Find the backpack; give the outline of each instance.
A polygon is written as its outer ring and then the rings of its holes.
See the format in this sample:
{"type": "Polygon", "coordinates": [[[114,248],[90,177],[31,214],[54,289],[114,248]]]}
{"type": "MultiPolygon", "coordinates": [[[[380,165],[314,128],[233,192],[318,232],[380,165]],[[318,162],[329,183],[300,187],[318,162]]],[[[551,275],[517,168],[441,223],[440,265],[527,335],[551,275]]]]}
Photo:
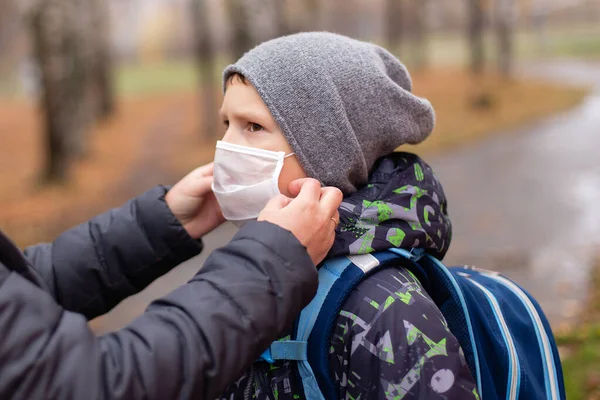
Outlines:
{"type": "Polygon", "coordinates": [[[565,399],[562,369],[555,341],[549,324],[538,303],[524,290],[510,280],[496,272],[466,267],[448,268],[435,258],[421,250],[392,249],[371,254],[333,258],[325,261],[319,271],[319,284],[316,296],[302,312],[296,322],[291,340],[273,342],[259,359],[272,363],[276,360],[296,360],[306,398],[318,400],[339,398],[338,391],[331,374],[328,363],[330,336],[339,311],[352,289],[372,273],[383,268],[401,266],[410,270],[417,276],[446,319],[448,327],[457,339],[462,348],[482,399],[543,399],[554,400],[565,399]]]}

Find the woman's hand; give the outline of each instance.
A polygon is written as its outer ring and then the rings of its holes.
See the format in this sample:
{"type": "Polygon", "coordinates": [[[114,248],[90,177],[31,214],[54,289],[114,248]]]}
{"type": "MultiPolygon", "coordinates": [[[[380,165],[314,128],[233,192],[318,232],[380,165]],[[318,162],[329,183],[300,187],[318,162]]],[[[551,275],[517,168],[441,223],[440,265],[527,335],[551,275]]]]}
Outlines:
{"type": "Polygon", "coordinates": [[[289,198],[281,194],[272,199],[263,210],[258,218],[259,222],[263,220],[277,225],[291,232],[306,248],[314,264],[317,265],[324,259],[334,243],[336,229],[339,222],[339,214],[338,209],[343,199],[343,194],[339,189],[332,187],[321,188],[320,184],[317,180],[310,178],[304,178],[290,182],[289,191],[295,198],[289,198]]]}
{"type": "Polygon", "coordinates": [[[225,221],[217,201],[211,188],[213,180],[213,162],[194,170],[173,186],[166,196],[166,201],[171,210],[192,238],[199,239],[219,226],[225,221]]]}

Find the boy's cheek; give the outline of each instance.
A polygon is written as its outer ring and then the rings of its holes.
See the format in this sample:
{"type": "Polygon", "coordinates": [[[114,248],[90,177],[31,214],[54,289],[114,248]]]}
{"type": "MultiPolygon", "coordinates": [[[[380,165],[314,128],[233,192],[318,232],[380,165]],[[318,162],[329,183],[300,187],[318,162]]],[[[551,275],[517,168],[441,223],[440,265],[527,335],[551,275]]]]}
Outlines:
{"type": "Polygon", "coordinates": [[[278,184],[280,192],[286,196],[292,197],[289,191],[289,184],[293,181],[299,179],[308,177],[299,162],[295,156],[291,156],[286,159],[280,175],[278,184]]]}

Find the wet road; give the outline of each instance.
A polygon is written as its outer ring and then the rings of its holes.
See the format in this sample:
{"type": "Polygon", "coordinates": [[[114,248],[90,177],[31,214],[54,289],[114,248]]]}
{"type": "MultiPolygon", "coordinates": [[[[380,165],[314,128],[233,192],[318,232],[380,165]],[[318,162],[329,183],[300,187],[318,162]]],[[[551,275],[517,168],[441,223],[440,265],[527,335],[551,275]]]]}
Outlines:
{"type": "Polygon", "coordinates": [[[533,76],[591,86],[593,91],[582,104],[567,112],[521,128],[517,131],[431,160],[432,165],[444,185],[449,200],[455,235],[447,261],[452,264],[475,264],[483,268],[499,270],[513,278],[539,299],[553,323],[570,320],[579,310],[585,291],[590,264],[600,244],[600,64],[595,65],[575,62],[566,62],[549,65],[528,67],[524,72],[533,76]]]}
{"type": "MultiPolygon", "coordinates": [[[[572,320],[581,306],[591,261],[600,246],[600,63],[595,65],[576,62],[564,62],[524,68],[524,74],[594,87],[593,93],[580,105],[565,113],[522,128],[517,131],[428,160],[445,186],[454,225],[454,240],[446,260],[450,264],[474,264],[482,268],[499,270],[514,279],[538,298],[554,324],[572,320]]],[[[130,321],[153,299],[166,293],[193,276],[212,249],[227,242],[235,232],[234,226],[225,225],[206,238],[204,255],[187,262],[156,282],[139,295],[125,301],[100,321],[95,321],[94,326],[101,332],[118,328],[130,321]]]]}

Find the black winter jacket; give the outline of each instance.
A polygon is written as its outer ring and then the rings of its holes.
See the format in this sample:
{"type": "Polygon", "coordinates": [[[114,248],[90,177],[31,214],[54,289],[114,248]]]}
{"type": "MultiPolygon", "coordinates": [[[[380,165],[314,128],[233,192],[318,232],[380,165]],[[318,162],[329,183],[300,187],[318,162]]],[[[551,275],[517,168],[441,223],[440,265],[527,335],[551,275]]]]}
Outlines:
{"type": "Polygon", "coordinates": [[[34,246],[22,253],[0,232],[0,399],[208,399],[216,397],[249,366],[270,342],[286,332],[299,312],[313,297],[317,284],[316,271],[305,249],[292,234],[272,224],[255,222],[247,224],[228,245],[212,253],[202,269],[190,282],[151,304],[144,314],[120,331],[97,337],[89,329],[87,321],[108,311],[124,298],[141,290],[153,280],[185,260],[199,253],[202,245],[190,237],[170,211],[164,200],[165,188],[157,187],[120,208],[112,210],[64,233],[53,243],[34,246]]]}

